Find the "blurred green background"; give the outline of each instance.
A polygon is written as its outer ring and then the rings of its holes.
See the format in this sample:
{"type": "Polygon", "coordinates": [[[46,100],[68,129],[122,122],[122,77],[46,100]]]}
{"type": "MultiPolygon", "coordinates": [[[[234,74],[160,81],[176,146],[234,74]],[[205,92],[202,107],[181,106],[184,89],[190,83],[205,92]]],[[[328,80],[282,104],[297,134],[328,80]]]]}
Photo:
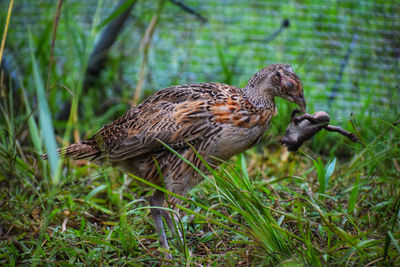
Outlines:
{"type": "MultiPolygon", "coordinates": [[[[205,23],[168,1],[164,5],[154,32],[148,56],[148,62],[144,85],[145,90],[152,91],[177,84],[216,81],[243,87],[251,75],[267,64],[281,62],[290,64],[303,80],[307,100],[311,110],[327,110],[337,120],[347,119],[351,112],[361,116],[371,113],[382,118],[397,109],[399,102],[400,21],[398,17],[400,6],[396,1],[211,1],[187,1],[183,2],[207,19],[205,23]],[[274,32],[279,30],[285,19],[290,24],[274,37],[274,32]]],[[[54,55],[56,64],[53,73],[53,82],[62,79],[66,81],[65,87],[73,87],[75,83],[69,81],[77,78],[71,68],[84,72],[85,48],[92,47],[100,35],[100,29],[92,33],[92,24],[100,23],[111,14],[116,1],[64,1],[54,55]]],[[[140,43],[152,17],[157,11],[158,1],[138,1],[134,6],[116,43],[111,49],[105,72],[100,75],[104,89],[95,88],[110,97],[122,97],[124,101],[133,95],[139,76],[142,57],[140,43]]],[[[39,53],[48,49],[56,4],[52,1],[16,1],[6,47],[5,56],[13,59],[25,78],[30,71],[26,33],[30,29],[34,38],[36,52],[43,63],[48,62],[49,53],[39,53]]],[[[56,101],[50,101],[52,112],[58,113],[62,103],[69,94],[56,83],[56,101]]],[[[7,1],[1,1],[1,22],[3,26],[6,17],[7,1]]]]}

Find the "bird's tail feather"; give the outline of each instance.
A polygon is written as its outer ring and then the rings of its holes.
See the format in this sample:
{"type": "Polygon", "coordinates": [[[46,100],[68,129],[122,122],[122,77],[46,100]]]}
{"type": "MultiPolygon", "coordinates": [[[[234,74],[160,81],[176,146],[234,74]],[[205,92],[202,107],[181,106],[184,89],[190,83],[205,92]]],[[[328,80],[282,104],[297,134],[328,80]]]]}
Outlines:
{"type": "MultiPolygon", "coordinates": [[[[70,145],[66,147],[61,148],[57,150],[57,154],[60,156],[70,157],[74,159],[92,159],[99,155],[99,150],[93,144],[89,144],[80,142],[81,143],[75,143],[70,145]]],[[[41,156],[45,159],[49,158],[47,154],[44,154],[41,156]]]]}

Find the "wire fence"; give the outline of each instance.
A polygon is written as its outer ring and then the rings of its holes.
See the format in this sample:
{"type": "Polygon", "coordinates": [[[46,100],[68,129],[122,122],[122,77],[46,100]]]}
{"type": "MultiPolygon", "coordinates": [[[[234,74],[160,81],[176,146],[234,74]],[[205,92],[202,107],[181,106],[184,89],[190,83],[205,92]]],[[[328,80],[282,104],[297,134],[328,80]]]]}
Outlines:
{"type": "MultiPolygon", "coordinates": [[[[222,1],[208,0],[199,1],[187,0],[183,2],[207,18],[207,23],[202,23],[193,16],[169,2],[165,4],[159,23],[154,34],[149,56],[149,63],[144,87],[156,90],[175,84],[212,81],[230,83],[237,86],[244,86],[250,76],[265,65],[278,62],[289,63],[302,79],[307,100],[312,109],[332,111],[338,119],[346,117],[352,112],[358,113],[365,112],[384,113],[399,104],[400,12],[400,2],[396,1],[341,0],[315,1],[261,1],[227,0],[222,1]]],[[[157,1],[139,1],[135,6],[117,45],[113,49],[111,57],[124,57],[120,67],[125,83],[134,86],[137,82],[140,65],[139,43],[149,22],[157,7],[157,1]]],[[[13,51],[24,51],[26,47],[26,32],[29,24],[34,34],[44,27],[43,21],[53,20],[52,16],[43,16],[43,9],[55,9],[56,3],[50,0],[30,1],[16,1],[12,20],[9,45],[14,45],[13,51]]],[[[81,23],[84,31],[89,31],[95,13],[99,6],[98,1],[74,1],[65,4],[62,12],[73,12],[72,16],[81,23]]],[[[110,13],[115,2],[102,1],[102,19],[110,13]]],[[[57,43],[56,57],[62,58],[64,46],[70,45],[61,39],[57,43]]],[[[3,11],[7,9],[4,0],[0,6],[3,11]]]]}

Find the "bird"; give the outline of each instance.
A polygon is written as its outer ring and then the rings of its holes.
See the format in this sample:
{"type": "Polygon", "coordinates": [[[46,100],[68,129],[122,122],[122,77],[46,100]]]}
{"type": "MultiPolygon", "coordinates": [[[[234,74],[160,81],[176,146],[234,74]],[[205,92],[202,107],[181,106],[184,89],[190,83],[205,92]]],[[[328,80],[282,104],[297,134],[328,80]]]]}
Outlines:
{"type": "MultiPolygon", "coordinates": [[[[245,87],[241,88],[221,83],[206,83],[186,84],[168,87],[155,92],[137,106],[132,107],[122,116],[109,124],[104,126],[89,138],[57,150],[58,154],[75,159],[86,159],[98,164],[110,164],[164,188],[176,194],[183,195],[202,180],[202,175],[169,149],[174,150],[200,170],[207,171],[203,159],[214,169],[223,161],[254,146],[262,137],[264,132],[269,128],[271,118],[277,114],[274,98],[279,97],[295,103],[305,112],[306,106],[301,80],[288,64],[271,64],[261,69],[250,78],[245,87]],[[162,172],[163,180],[159,177],[162,172]]],[[[151,215],[153,218],[160,246],[169,249],[162,218],[164,218],[173,235],[177,234],[170,213],[163,208],[166,204],[164,192],[156,190],[149,198],[151,215]]],[[[173,205],[179,202],[177,198],[169,197],[168,201],[173,205]]]]}

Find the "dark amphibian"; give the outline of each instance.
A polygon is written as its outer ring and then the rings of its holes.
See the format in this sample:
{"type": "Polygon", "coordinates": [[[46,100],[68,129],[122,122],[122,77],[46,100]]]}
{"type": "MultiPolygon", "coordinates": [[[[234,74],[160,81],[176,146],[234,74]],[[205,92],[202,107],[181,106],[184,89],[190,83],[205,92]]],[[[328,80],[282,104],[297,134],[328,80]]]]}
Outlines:
{"type": "Polygon", "coordinates": [[[292,118],[291,122],[288,126],[284,137],[282,141],[289,151],[297,151],[304,142],[312,137],[321,130],[324,129],[328,131],[337,132],[345,136],[351,140],[351,141],[361,143],[356,135],[341,128],[341,127],[329,125],[330,118],[327,112],[321,111],[315,112],[314,114],[310,114],[306,113],[299,116],[295,116],[299,111],[295,109],[292,113],[292,118]]]}

